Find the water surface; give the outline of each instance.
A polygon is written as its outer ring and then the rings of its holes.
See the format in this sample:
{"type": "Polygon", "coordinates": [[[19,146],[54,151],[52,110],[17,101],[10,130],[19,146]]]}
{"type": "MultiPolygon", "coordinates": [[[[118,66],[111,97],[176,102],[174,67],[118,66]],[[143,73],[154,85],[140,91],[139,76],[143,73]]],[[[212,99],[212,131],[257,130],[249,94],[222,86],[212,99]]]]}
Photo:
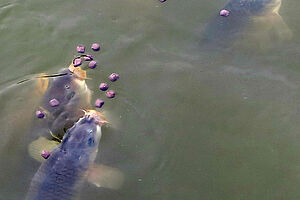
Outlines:
{"type": "MultiPolygon", "coordinates": [[[[103,47],[100,54],[95,54],[100,66],[87,72],[91,79],[86,82],[93,92],[93,100],[105,96],[98,89],[99,82],[106,81],[109,73],[118,72],[122,78],[111,86],[118,93],[115,99],[107,100],[103,109],[112,126],[104,128],[97,162],[118,168],[125,173],[126,180],[122,189],[117,191],[97,188],[90,184],[85,184],[81,194],[81,199],[116,199],[121,200],[132,199],[155,200],[212,200],[250,200],[299,199],[300,169],[299,155],[300,151],[299,135],[300,121],[299,85],[300,81],[299,12],[300,2],[294,0],[284,1],[280,13],[293,32],[293,39],[285,41],[265,41],[263,48],[258,45],[261,41],[243,41],[243,45],[224,50],[208,51],[200,46],[201,31],[210,20],[226,2],[225,0],[192,0],[188,1],[170,0],[164,3],[154,0],[86,0],[44,1],[30,0],[22,1],[2,0],[0,4],[0,49],[1,53],[0,70],[0,119],[1,130],[0,153],[0,199],[15,200],[24,198],[31,180],[40,165],[29,158],[24,140],[34,119],[34,113],[40,97],[34,93],[35,81],[28,81],[18,85],[14,83],[40,73],[54,73],[68,65],[75,54],[75,47],[79,44],[89,45],[94,42],[100,42],[103,47]]],[[[263,30],[263,25],[257,30],[263,30]]]]}

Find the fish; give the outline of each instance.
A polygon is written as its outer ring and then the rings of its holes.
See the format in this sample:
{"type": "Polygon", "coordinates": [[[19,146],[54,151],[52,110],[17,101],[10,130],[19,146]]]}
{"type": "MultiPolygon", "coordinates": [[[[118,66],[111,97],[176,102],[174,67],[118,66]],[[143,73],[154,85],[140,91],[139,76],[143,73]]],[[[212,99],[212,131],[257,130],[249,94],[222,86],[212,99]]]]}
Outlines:
{"type": "Polygon", "coordinates": [[[46,115],[45,119],[42,120],[42,123],[39,122],[39,127],[34,129],[38,130],[39,134],[34,133],[36,137],[45,135],[49,137],[49,132],[52,137],[59,141],[61,140],[66,130],[72,126],[84,114],[82,110],[90,108],[91,91],[89,89],[85,81],[86,77],[86,71],[81,69],[80,67],[74,67],[73,63],[68,67],[70,68],[65,68],[59,71],[58,75],[54,76],[42,75],[37,78],[37,90],[42,98],[41,102],[38,108],[39,110],[43,111],[46,115]],[[58,106],[51,106],[49,102],[53,99],[58,100],[59,104],[58,106]],[[42,132],[41,129],[47,130],[42,132]]]}
{"type": "Polygon", "coordinates": [[[248,40],[253,40],[253,38],[263,40],[272,36],[268,31],[275,30],[271,32],[275,33],[279,39],[290,39],[292,36],[292,32],[279,14],[279,10],[281,6],[282,2],[281,0],[229,0],[221,10],[225,10],[229,11],[229,16],[226,17],[222,16],[218,13],[207,25],[202,33],[201,45],[208,44],[214,44],[221,47],[230,47],[234,41],[238,39],[247,38],[251,36],[254,37],[248,40]],[[267,33],[266,36],[262,36],[262,32],[267,33]]]}
{"type": "Polygon", "coordinates": [[[37,109],[45,113],[45,118],[33,120],[29,134],[25,136],[26,143],[30,143],[28,147],[29,156],[41,162],[41,159],[39,155],[41,150],[45,148],[50,150],[57,146],[61,141],[67,129],[74,125],[84,114],[83,110],[86,110],[90,108],[91,91],[89,89],[85,81],[87,77],[86,72],[79,67],[75,68],[72,61],[68,68],[61,69],[58,73],[50,75],[42,74],[35,77],[36,87],[34,97],[41,99],[37,109]],[[52,107],[49,102],[54,98],[59,101],[59,105],[55,107],[52,107]]]}
{"type": "Polygon", "coordinates": [[[88,175],[88,171],[94,162],[97,154],[100,141],[102,135],[101,126],[106,123],[101,114],[94,110],[85,111],[85,114],[75,125],[70,128],[64,136],[62,142],[52,151],[50,156],[46,161],[42,163],[32,180],[25,200],[72,200],[76,198],[84,182],[88,175]]]}
{"type": "MultiPolygon", "coordinates": [[[[42,96],[38,109],[42,110],[45,114],[45,119],[35,119],[29,135],[26,135],[27,144],[29,144],[27,148],[30,157],[39,162],[43,162],[45,160],[40,155],[43,150],[51,152],[61,143],[66,131],[76,123],[80,118],[84,116],[85,110],[91,109],[90,101],[91,97],[91,93],[85,81],[87,78],[86,71],[78,67],[74,67],[73,61],[68,68],[64,68],[56,74],[48,75],[43,74],[36,77],[37,84],[36,85],[37,96],[42,96]],[[60,102],[58,106],[52,107],[49,103],[49,101],[54,98],[60,102]]],[[[88,181],[98,187],[101,187],[113,189],[120,189],[124,174],[118,169],[100,164],[94,164],[92,170],[94,175],[89,177],[88,181]],[[102,175],[97,176],[97,173],[102,175]]],[[[25,161],[29,164],[30,161],[25,161]]]]}

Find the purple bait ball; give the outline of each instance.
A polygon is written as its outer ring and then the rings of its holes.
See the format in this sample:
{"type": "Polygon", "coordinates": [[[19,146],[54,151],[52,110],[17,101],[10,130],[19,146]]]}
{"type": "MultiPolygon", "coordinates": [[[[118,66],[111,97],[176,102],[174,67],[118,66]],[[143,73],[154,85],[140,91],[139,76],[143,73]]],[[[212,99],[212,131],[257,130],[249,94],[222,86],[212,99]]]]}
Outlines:
{"type": "Polygon", "coordinates": [[[115,92],[112,90],[110,90],[106,92],[106,96],[109,98],[114,98],[115,96],[115,92]]]}
{"type": "Polygon", "coordinates": [[[60,103],[57,99],[53,98],[55,99],[51,99],[49,102],[49,104],[53,107],[55,107],[59,105],[60,103]]]}
{"type": "Polygon", "coordinates": [[[96,106],[94,107],[100,108],[104,105],[104,101],[102,99],[98,99],[96,100],[94,105],[96,106]]]}
{"type": "Polygon", "coordinates": [[[93,56],[91,55],[87,55],[83,57],[85,61],[92,61],[93,60],[93,56]]]}
{"type": "Polygon", "coordinates": [[[81,45],[78,45],[77,48],[77,52],[80,53],[84,53],[85,51],[85,46],[81,45]]]}
{"type": "Polygon", "coordinates": [[[42,117],[43,119],[45,115],[42,111],[38,110],[37,112],[36,110],[36,117],[41,119],[42,117]]]}
{"type": "Polygon", "coordinates": [[[221,10],[220,12],[220,16],[227,17],[229,16],[230,12],[229,11],[224,9],[225,10],[221,10]]]}
{"type": "Polygon", "coordinates": [[[94,43],[94,45],[93,43],[91,47],[93,49],[91,50],[98,51],[100,50],[100,44],[96,43],[94,43]]]}
{"type": "Polygon", "coordinates": [[[77,59],[74,59],[73,63],[74,67],[77,67],[81,65],[82,64],[82,60],[79,58],[75,58],[77,59]]]}
{"type": "Polygon", "coordinates": [[[46,150],[44,150],[41,152],[41,156],[45,159],[48,159],[50,155],[50,152],[46,150]]]}
{"type": "Polygon", "coordinates": [[[119,75],[115,73],[112,73],[109,77],[110,81],[114,82],[119,79],[119,75]]]}
{"type": "Polygon", "coordinates": [[[91,61],[90,63],[89,61],[88,67],[92,69],[93,69],[97,66],[97,62],[95,61],[91,61]]]}
{"type": "Polygon", "coordinates": [[[99,90],[106,91],[109,87],[110,86],[106,83],[101,83],[99,87],[101,89],[99,90]]]}

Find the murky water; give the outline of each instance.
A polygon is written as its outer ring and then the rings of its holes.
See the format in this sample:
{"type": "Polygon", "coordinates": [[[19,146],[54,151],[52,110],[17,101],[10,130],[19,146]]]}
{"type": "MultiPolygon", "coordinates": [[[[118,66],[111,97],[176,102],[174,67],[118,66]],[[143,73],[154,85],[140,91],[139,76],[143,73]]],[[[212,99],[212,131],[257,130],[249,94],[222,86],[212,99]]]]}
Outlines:
{"type": "MultiPolygon", "coordinates": [[[[39,167],[39,163],[30,160],[27,154],[27,144],[24,140],[30,129],[40,97],[34,93],[34,80],[15,85],[19,81],[40,73],[54,73],[68,65],[75,54],[75,48],[77,44],[89,45],[94,42],[100,42],[103,46],[101,53],[95,55],[100,64],[97,69],[88,71],[88,86],[93,92],[93,101],[103,95],[98,88],[99,83],[105,80],[110,73],[117,72],[122,76],[112,87],[117,93],[116,98],[106,102],[103,109],[112,126],[103,129],[103,136],[97,162],[118,168],[126,175],[125,183],[121,190],[100,189],[90,184],[86,183],[81,193],[81,199],[113,199],[174,200],[178,199],[193,200],[203,199],[234,200],[250,200],[299,199],[300,193],[298,186],[300,182],[300,135],[300,94],[299,89],[300,79],[299,12],[300,2],[296,0],[284,0],[279,12],[293,33],[293,38],[288,40],[267,40],[261,35],[229,49],[208,50],[199,45],[201,31],[210,20],[226,2],[226,0],[170,0],[164,3],[154,0],[90,0],[40,1],[34,0],[19,1],[0,0],[0,49],[1,53],[0,94],[0,121],[1,129],[0,152],[0,199],[7,200],[24,199],[32,177],[39,167]]],[[[265,26],[258,26],[255,30],[263,30],[265,26]]]]}

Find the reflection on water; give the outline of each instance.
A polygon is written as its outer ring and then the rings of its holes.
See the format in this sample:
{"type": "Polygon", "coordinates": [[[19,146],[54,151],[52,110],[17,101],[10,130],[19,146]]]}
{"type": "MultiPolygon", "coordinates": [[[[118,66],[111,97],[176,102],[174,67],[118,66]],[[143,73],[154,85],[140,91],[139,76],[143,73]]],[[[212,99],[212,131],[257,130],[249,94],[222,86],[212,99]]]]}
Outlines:
{"type": "MultiPolygon", "coordinates": [[[[31,179],[40,165],[27,155],[28,135],[40,97],[34,93],[34,80],[14,85],[18,81],[42,72],[53,73],[67,66],[75,53],[76,44],[90,44],[95,41],[101,42],[103,46],[102,53],[95,58],[100,62],[97,70],[88,72],[87,84],[93,92],[92,101],[102,96],[98,88],[99,83],[104,81],[111,72],[118,72],[121,76],[120,80],[114,84],[112,89],[117,91],[116,98],[111,101],[107,101],[103,109],[112,126],[103,129],[103,136],[96,162],[118,168],[125,173],[126,180],[123,189],[115,191],[103,188],[98,188],[86,183],[81,193],[81,199],[167,199],[248,199],[297,199],[300,194],[297,186],[300,180],[299,159],[300,148],[299,144],[299,68],[298,59],[300,50],[298,34],[300,30],[298,9],[300,5],[296,0],[284,1],[279,12],[293,32],[293,39],[285,41],[265,41],[267,48],[262,48],[255,41],[243,40],[240,44],[224,49],[207,49],[200,46],[201,31],[225,4],[226,0],[192,0],[188,1],[172,0],[161,3],[157,1],[118,0],[84,1],[75,0],[43,2],[35,0],[21,1],[11,1],[5,0],[0,3],[1,72],[0,77],[0,119],[1,130],[0,153],[0,199],[24,199],[31,179]]],[[[260,25],[254,30],[263,30],[264,26],[260,25]]]]}

